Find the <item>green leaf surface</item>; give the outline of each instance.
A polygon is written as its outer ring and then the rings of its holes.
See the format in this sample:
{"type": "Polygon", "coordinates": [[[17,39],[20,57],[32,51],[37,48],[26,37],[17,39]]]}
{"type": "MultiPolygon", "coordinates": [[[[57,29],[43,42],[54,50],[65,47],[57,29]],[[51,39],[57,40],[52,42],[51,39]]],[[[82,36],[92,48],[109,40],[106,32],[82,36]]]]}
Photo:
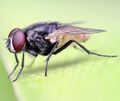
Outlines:
{"type": "MultiPolygon", "coordinates": [[[[53,0],[43,0],[45,1],[37,0],[32,1],[26,0],[19,0],[21,1],[13,0],[12,1],[6,0],[0,0],[0,10],[1,14],[0,19],[0,41],[0,47],[1,65],[0,76],[0,92],[0,100],[3,101],[10,97],[11,99],[15,100],[14,96],[17,96],[17,101],[120,101],[120,57],[120,46],[119,48],[120,38],[119,30],[120,22],[120,12],[119,14],[120,8],[120,1],[116,0],[91,0],[93,1],[85,0],[59,0],[61,1],[53,0]],[[25,66],[22,73],[20,77],[17,81],[13,83],[8,80],[5,70],[10,73],[16,64],[13,54],[6,49],[4,43],[6,41],[1,39],[7,38],[9,32],[14,28],[22,28],[36,22],[42,21],[60,21],[64,23],[67,22],[86,21],[86,23],[77,26],[109,30],[103,33],[91,35],[90,39],[84,43],[82,43],[83,45],[92,51],[98,53],[112,55],[118,55],[118,58],[107,58],[90,55],[87,55],[82,49],[78,50],[75,49],[71,46],[64,50],[64,51],[57,55],[52,56],[49,63],[48,74],[47,78],[44,76],[44,72],[45,62],[46,57],[41,56],[41,55],[37,57],[33,65],[30,65],[33,59],[25,53],[25,66]],[[13,87],[10,87],[11,83],[12,83],[13,87]],[[12,88],[15,92],[14,95],[12,88]],[[4,94],[8,94],[5,96],[4,94]]],[[[21,65],[20,65],[10,79],[12,80],[16,77],[21,65]]],[[[20,62],[21,63],[21,58],[22,54],[18,54],[20,62]]]]}
{"type": "Polygon", "coordinates": [[[12,84],[8,78],[7,79],[7,74],[5,70],[5,65],[4,67],[3,62],[1,58],[0,59],[0,100],[3,101],[16,101],[16,97],[14,92],[13,89],[12,84]]]}

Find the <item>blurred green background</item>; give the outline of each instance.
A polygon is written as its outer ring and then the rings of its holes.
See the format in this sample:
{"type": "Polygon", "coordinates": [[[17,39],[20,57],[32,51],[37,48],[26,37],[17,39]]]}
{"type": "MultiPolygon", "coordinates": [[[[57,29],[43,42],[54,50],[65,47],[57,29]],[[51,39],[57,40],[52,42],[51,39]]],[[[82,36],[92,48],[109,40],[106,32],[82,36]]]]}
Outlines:
{"type": "MultiPolygon", "coordinates": [[[[119,29],[120,25],[120,0],[0,0],[0,100],[3,101],[64,101],[120,101],[120,57],[114,58],[106,58],[88,55],[83,51],[74,50],[72,46],[68,48],[59,54],[52,57],[49,63],[48,77],[44,77],[44,67],[45,63],[44,61],[46,57],[41,56],[37,57],[34,64],[30,66],[27,66],[32,62],[32,58],[26,54],[25,61],[25,67],[19,79],[13,84],[7,77],[8,73],[12,70],[15,65],[14,55],[9,52],[6,48],[4,44],[9,32],[14,28],[18,27],[23,28],[33,23],[43,21],[59,21],[65,23],[70,22],[83,21],[87,22],[78,26],[96,28],[100,28],[108,30],[107,32],[99,34],[95,34],[91,36],[90,40],[83,44],[89,49],[95,52],[106,54],[117,54],[119,57],[120,51],[120,46],[119,48],[120,41],[119,37],[120,37],[119,29]]],[[[20,67],[11,78],[12,79],[16,76],[18,71],[20,67]]],[[[19,54],[19,58],[21,61],[21,54],[19,54]]]]}

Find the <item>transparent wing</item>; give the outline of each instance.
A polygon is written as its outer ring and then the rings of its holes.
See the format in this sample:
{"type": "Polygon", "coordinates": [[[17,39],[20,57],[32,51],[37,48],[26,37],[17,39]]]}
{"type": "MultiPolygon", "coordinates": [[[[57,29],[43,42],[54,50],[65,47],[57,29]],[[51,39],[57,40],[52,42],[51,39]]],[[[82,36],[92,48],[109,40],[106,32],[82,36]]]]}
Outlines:
{"type": "Polygon", "coordinates": [[[63,25],[65,26],[61,26],[57,29],[57,33],[58,35],[60,34],[64,35],[62,34],[90,34],[97,33],[104,32],[107,30],[95,29],[89,28],[75,27],[77,26],[63,25]]]}
{"type": "Polygon", "coordinates": [[[67,35],[71,35],[72,38],[72,35],[75,35],[76,37],[79,37],[80,34],[87,34],[83,36],[86,37],[85,39],[89,37],[86,35],[96,33],[105,32],[105,30],[98,29],[86,28],[79,27],[70,25],[60,25],[55,31],[47,35],[49,36],[46,36],[46,39],[48,39],[53,43],[59,40],[65,36],[67,35]],[[77,36],[76,35],[78,34],[78,36],[77,36]]]}

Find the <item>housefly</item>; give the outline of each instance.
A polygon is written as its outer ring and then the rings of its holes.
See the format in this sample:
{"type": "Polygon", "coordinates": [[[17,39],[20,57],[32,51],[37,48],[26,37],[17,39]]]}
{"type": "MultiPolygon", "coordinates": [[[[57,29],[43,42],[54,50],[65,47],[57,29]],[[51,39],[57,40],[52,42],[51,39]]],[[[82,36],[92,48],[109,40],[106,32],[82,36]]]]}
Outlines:
{"type": "Polygon", "coordinates": [[[90,54],[105,57],[116,57],[116,55],[108,56],[110,55],[104,55],[96,53],[90,51],[85,47],[78,42],[83,42],[89,39],[90,34],[103,32],[106,30],[88,28],[84,28],[76,26],[70,25],[72,24],[67,24],[56,22],[40,22],[31,25],[27,27],[22,29],[18,28],[13,29],[8,36],[7,42],[6,42],[8,50],[14,54],[15,58],[17,64],[15,66],[13,70],[10,74],[9,77],[13,74],[17,67],[18,67],[19,61],[17,57],[17,53],[22,52],[22,60],[21,67],[16,78],[12,81],[14,82],[18,79],[23,69],[24,65],[24,53],[26,52],[36,57],[40,54],[40,55],[47,56],[46,61],[45,72],[45,76],[47,76],[48,64],[49,61],[51,56],[59,53],[69,46],[71,43],[75,43],[87,53],[90,54]]]}

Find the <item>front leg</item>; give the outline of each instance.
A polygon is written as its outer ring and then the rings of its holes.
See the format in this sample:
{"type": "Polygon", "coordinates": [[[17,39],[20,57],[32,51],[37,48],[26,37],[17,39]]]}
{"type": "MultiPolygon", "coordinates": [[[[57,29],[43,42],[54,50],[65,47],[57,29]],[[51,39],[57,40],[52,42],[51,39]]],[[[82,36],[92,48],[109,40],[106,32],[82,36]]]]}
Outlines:
{"type": "Polygon", "coordinates": [[[45,73],[45,77],[46,75],[47,77],[48,65],[49,60],[53,53],[58,44],[58,42],[56,42],[55,46],[53,48],[47,58],[46,61],[45,73]]]}
{"type": "Polygon", "coordinates": [[[20,69],[17,76],[13,81],[14,82],[18,79],[23,69],[24,65],[24,52],[23,50],[22,61],[21,68],[20,69]]]}
{"type": "Polygon", "coordinates": [[[18,66],[19,64],[19,63],[16,53],[13,55],[15,55],[15,59],[17,64],[15,66],[11,73],[9,74],[8,78],[10,78],[10,77],[14,72],[18,66]]]}

